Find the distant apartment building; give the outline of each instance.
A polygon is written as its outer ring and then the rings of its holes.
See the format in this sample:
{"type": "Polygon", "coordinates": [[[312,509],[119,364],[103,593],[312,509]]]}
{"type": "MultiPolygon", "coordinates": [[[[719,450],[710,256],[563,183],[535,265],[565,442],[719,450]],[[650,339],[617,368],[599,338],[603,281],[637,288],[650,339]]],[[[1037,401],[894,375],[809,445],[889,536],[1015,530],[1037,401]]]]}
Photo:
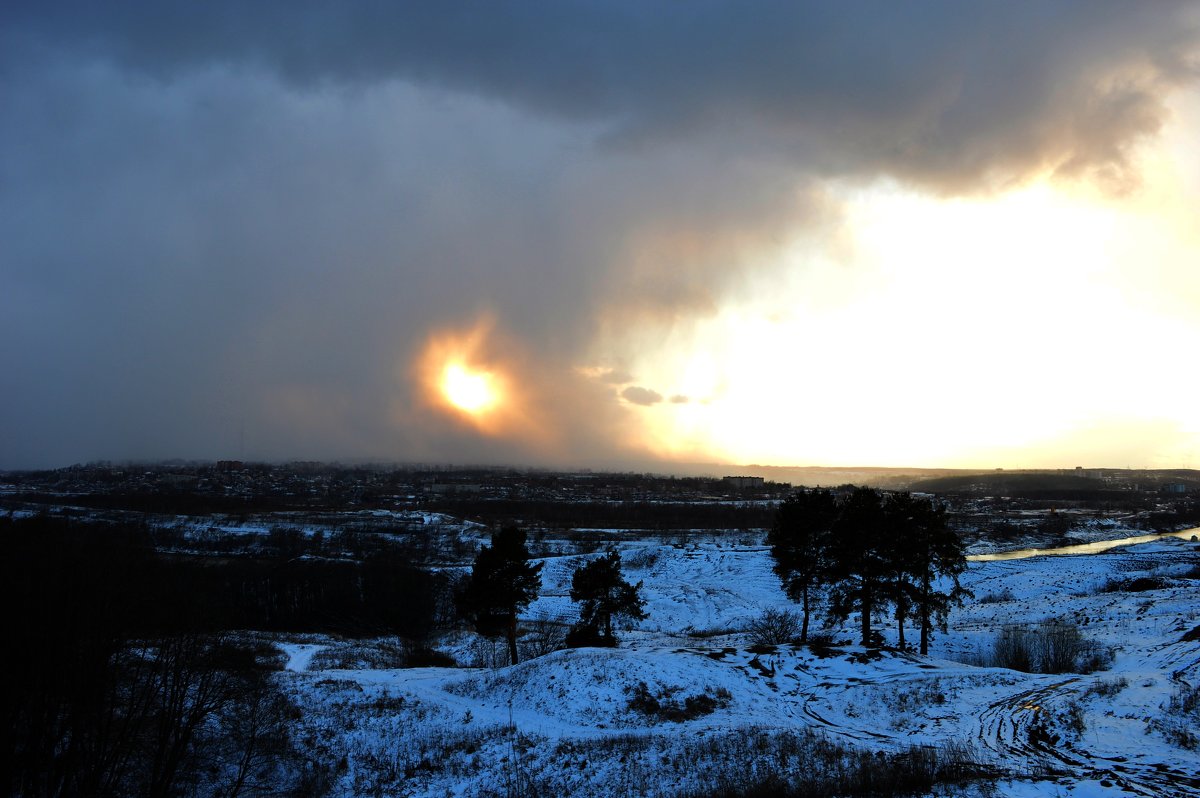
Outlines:
{"type": "Polygon", "coordinates": [[[723,476],[722,481],[723,485],[730,488],[739,489],[762,488],[765,483],[765,478],[752,476],[723,476]]]}
{"type": "Polygon", "coordinates": [[[426,485],[428,492],[436,495],[457,494],[477,494],[483,492],[483,485],[472,483],[454,483],[434,482],[426,485]]]}

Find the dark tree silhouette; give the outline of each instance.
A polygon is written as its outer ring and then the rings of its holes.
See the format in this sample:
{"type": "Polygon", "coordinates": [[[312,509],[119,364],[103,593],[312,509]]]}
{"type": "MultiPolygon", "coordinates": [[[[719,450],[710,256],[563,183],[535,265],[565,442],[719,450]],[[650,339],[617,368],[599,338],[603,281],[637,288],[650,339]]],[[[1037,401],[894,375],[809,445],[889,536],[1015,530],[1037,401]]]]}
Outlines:
{"type": "Polygon", "coordinates": [[[570,596],[572,600],[581,603],[580,620],[569,638],[572,642],[613,646],[617,643],[612,630],[613,616],[622,616],[636,620],[640,620],[646,617],[643,607],[646,601],[640,596],[641,582],[632,586],[622,577],[620,554],[614,550],[604,556],[590,561],[576,570],[573,575],[570,596]]]}
{"type": "Polygon", "coordinates": [[[916,612],[920,628],[920,653],[927,654],[934,624],[944,631],[950,606],[960,603],[970,593],[959,584],[959,576],[966,568],[965,550],[961,538],[946,522],[945,507],[928,500],[902,493],[891,497],[886,507],[897,573],[895,577],[897,610],[897,618],[901,625],[900,641],[903,646],[903,612],[910,604],[916,612]],[[948,589],[939,590],[939,579],[948,580],[948,589]]]}
{"type": "Polygon", "coordinates": [[[516,664],[519,658],[516,641],[518,614],[537,597],[540,587],[540,564],[531,563],[524,530],[514,526],[508,526],[493,534],[491,544],[482,547],[475,560],[471,574],[459,600],[460,611],[473,622],[480,633],[494,638],[503,634],[507,637],[511,664],[516,664]]]}
{"type": "Polygon", "coordinates": [[[894,611],[900,648],[905,647],[905,621],[915,614],[921,629],[921,654],[926,654],[934,625],[944,629],[949,609],[969,594],[957,580],[966,567],[963,542],[946,522],[945,508],[929,500],[904,493],[885,495],[871,488],[858,488],[839,501],[829,491],[800,491],[782,502],[768,537],[775,563],[774,569],[792,598],[802,603],[804,614],[803,641],[807,636],[811,591],[821,586],[828,589],[830,615],[843,620],[856,610],[861,613],[862,645],[875,644],[872,621],[889,603],[894,611]]]}
{"type": "Polygon", "coordinates": [[[801,490],[788,497],[780,506],[773,525],[768,535],[768,540],[775,563],[773,570],[780,578],[787,593],[792,599],[801,603],[803,613],[800,640],[806,644],[811,613],[811,593],[823,583],[828,561],[831,529],[839,514],[835,496],[828,490],[801,490]]]}
{"type": "Polygon", "coordinates": [[[917,555],[915,550],[919,536],[920,513],[917,501],[908,492],[888,495],[883,502],[885,533],[881,541],[885,548],[884,555],[891,567],[881,586],[881,598],[891,604],[897,631],[898,648],[906,649],[905,624],[918,600],[915,573],[917,566],[917,555]]]}
{"type": "Polygon", "coordinates": [[[883,499],[878,491],[868,488],[858,488],[841,503],[839,515],[832,528],[827,574],[830,581],[830,608],[834,617],[845,618],[856,608],[861,612],[861,641],[864,646],[873,645],[872,618],[881,603],[886,600],[894,569],[890,550],[883,499]]]}

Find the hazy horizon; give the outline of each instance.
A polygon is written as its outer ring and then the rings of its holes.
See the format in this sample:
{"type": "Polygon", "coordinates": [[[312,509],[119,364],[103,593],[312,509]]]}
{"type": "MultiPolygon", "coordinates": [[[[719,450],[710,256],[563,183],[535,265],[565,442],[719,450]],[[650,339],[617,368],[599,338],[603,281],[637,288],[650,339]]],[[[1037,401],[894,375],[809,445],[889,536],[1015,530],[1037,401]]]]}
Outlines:
{"type": "Polygon", "coordinates": [[[22,4],[0,11],[0,374],[0,469],[49,468],[98,460],[227,459],[481,462],[578,469],[616,463],[721,463],[919,468],[1182,468],[1200,464],[1200,377],[1187,361],[1200,346],[1200,155],[1200,8],[1190,2],[760,3],[705,2],[681,8],[625,2],[410,4],[168,2],[22,4]]]}
{"type": "Polygon", "coordinates": [[[237,462],[249,466],[287,467],[297,465],[317,464],[323,467],[356,469],[361,468],[466,471],[478,470],[547,473],[643,474],[687,478],[718,478],[726,476],[762,476],[769,481],[797,483],[793,478],[809,473],[831,477],[842,482],[852,482],[872,475],[880,477],[927,474],[932,475],[958,473],[983,474],[1056,473],[1072,474],[1079,472],[1088,478],[1101,471],[1164,472],[1186,471],[1200,473],[1198,469],[1182,468],[1145,469],[1129,467],[1105,467],[1081,465],[1020,468],[986,467],[925,467],[857,464],[851,465],[804,465],[741,463],[642,461],[613,462],[589,465],[564,465],[556,467],[518,462],[473,462],[388,460],[379,458],[315,460],[297,460],[174,458],[158,459],[96,460],[36,468],[0,469],[0,472],[51,471],[82,467],[137,467],[160,468],[211,466],[224,462],[237,462]]]}

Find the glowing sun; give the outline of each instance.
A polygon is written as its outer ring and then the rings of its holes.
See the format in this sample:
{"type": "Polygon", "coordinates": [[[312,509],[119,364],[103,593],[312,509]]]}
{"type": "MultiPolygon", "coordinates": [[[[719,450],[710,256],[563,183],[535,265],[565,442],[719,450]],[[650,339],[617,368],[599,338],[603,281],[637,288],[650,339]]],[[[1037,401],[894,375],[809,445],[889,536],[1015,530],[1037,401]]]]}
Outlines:
{"type": "Polygon", "coordinates": [[[497,330],[493,319],[485,316],[466,329],[443,329],[432,332],[413,364],[411,374],[418,390],[416,397],[425,410],[434,413],[429,418],[430,424],[437,424],[438,416],[455,425],[488,436],[520,441],[536,448],[550,445],[546,430],[539,421],[545,414],[534,412],[535,400],[530,393],[531,376],[523,368],[530,359],[519,346],[497,330]]]}
{"type": "Polygon", "coordinates": [[[498,401],[498,393],[492,375],[488,372],[470,369],[459,363],[448,363],[442,373],[440,385],[442,393],[448,402],[459,409],[471,414],[481,413],[493,407],[498,401]]]}

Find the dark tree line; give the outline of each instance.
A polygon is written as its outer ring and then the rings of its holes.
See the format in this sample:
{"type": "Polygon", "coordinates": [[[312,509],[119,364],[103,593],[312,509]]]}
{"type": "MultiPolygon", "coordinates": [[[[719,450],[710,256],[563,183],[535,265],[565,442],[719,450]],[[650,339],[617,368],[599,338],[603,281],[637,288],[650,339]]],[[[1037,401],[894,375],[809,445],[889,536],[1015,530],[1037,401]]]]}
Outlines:
{"type": "Polygon", "coordinates": [[[419,557],[403,547],[372,535],[362,538],[373,545],[358,547],[358,558],[313,556],[320,546],[297,535],[286,537],[291,544],[267,549],[265,553],[224,556],[165,554],[156,551],[156,533],[144,527],[36,517],[23,520],[0,519],[6,571],[11,571],[4,588],[14,595],[35,595],[47,580],[64,581],[63,590],[31,608],[37,622],[58,617],[63,606],[99,601],[125,625],[144,634],[152,634],[237,629],[298,632],[327,632],[353,636],[389,634],[423,640],[442,620],[438,610],[450,588],[446,577],[413,564],[419,557]],[[79,572],[68,581],[63,574],[83,556],[79,572]]]}
{"type": "Polygon", "coordinates": [[[806,642],[817,595],[825,597],[830,617],[843,620],[856,610],[860,615],[862,645],[874,644],[873,620],[887,608],[892,609],[901,648],[905,645],[905,623],[912,618],[920,632],[920,652],[926,654],[934,626],[944,628],[949,609],[967,594],[957,579],[965,568],[964,546],[958,534],[947,525],[944,507],[906,493],[886,495],[870,488],[859,488],[840,498],[827,490],[801,490],[782,502],[767,540],[776,563],[774,568],[789,596],[802,605],[801,642],[806,642]]]}
{"type": "Polygon", "coordinates": [[[169,571],[138,530],[98,528],[36,518],[22,521],[0,520],[5,555],[0,561],[0,606],[3,610],[7,676],[0,685],[0,794],[11,796],[158,796],[283,794],[303,787],[303,770],[287,729],[294,708],[269,679],[270,653],[201,626],[203,601],[188,602],[189,596],[166,592],[169,571]]]}
{"type": "Polygon", "coordinates": [[[440,497],[429,504],[431,509],[488,524],[506,523],[519,518],[523,524],[563,530],[579,527],[616,528],[658,531],[725,528],[730,529],[759,529],[769,525],[773,511],[768,507],[754,502],[720,504],[708,502],[634,501],[565,501],[557,499],[494,499],[478,497],[440,497]]]}
{"type": "Polygon", "coordinates": [[[229,559],[159,555],[145,529],[35,517],[21,520],[0,519],[0,599],[9,676],[0,685],[0,796],[124,796],[237,795],[302,793],[312,772],[305,769],[287,731],[294,708],[275,686],[269,672],[279,665],[273,648],[256,646],[225,632],[230,629],[392,634],[419,639],[432,628],[440,580],[408,565],[403,551],[377,552],[363,562],[327,562],[298,558],[229,559]]]}
{"type": "MultiPolygon", "coordinates": [[[[416,640],[425,639],[438,623],[438,595],[447,589],[444,578],[410,566],[404,553],[380,551],[360,562],[304,559],[264,559],[242,558],[215,561],[207,557],[171,557],[158,568],[164,584],[154,593],[164,597],[165,606],[184,605],[184,627],[215,629],[253,629],[269,631],[326,632],[352,636],[393,634],[416,640]]],[[[161,621],[169,629],[178,625],[173,615],[161,621]]]]}

